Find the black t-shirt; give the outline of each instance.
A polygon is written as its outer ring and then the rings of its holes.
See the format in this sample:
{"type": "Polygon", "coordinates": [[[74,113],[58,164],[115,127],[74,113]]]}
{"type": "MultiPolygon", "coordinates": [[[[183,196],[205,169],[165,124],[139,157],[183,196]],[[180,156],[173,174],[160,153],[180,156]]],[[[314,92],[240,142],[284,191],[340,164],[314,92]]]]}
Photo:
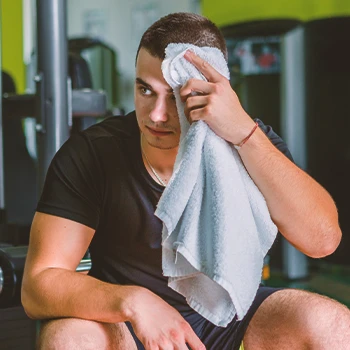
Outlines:
{"type": "MultiPolygon", "coordinates": [[[[71,137],[56,154],[49,168],[41,198],[38,204],[37,211],[73,220],[96,230],[89,248],[92,264],[89,274],[101,280],[112,283],[144,286],[157,294],[180,311],[185,311],[189,309],[184,297],[167,286],[167,278],[162,275],[161,237],[162,223],[154,214],[156,206],[164,188],[155,182],[146,170],[142,158],[140,146],[140,133],[134,111],[126,116],[109,118],[71,137]]],[[[290,158],[290,154],[284,142],[273,132],[272,128],[258,120],[259,125],[278,149],[290,158]]]]}

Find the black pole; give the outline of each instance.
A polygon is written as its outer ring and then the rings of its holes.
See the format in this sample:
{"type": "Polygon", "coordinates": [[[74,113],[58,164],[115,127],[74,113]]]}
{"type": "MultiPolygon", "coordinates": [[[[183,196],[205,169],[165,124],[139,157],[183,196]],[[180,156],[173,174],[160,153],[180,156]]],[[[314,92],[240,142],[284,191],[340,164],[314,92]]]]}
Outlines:
{"type": "Polygon", "coordinates": [[[38,73],[35,78],[37,85],[37,136],[38,158],[38,189],[41,193],[48,167],[54,155],[61,146],[69,137],[70,107],[68,95],[68,74],[67,33],[67,26],[66,15],[67,5],[66,0],[37,0],[37,19],[38,73]]]}

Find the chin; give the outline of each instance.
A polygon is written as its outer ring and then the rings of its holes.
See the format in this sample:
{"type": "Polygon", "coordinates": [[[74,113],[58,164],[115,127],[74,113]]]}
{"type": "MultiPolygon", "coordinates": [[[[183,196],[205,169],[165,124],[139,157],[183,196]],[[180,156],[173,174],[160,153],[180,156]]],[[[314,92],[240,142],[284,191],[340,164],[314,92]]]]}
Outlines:
{"type": "Polygon", "coordinates": [[[168,142],[153,140],[151,138],[151,140],[147,138],[147,141],[149,145],[155,148],[165,150],[169,150],[174,149],[178,147],[178,142],[168,142]]]}

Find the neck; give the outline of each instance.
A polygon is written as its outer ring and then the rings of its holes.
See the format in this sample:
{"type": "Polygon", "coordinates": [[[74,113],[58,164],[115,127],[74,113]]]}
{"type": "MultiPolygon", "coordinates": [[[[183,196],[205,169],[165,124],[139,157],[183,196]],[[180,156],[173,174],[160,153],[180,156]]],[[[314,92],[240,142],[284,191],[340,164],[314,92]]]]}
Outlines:
{"type": "Polygon", "coordinates": [[[178,149],[178,147],[173,148],[169,149],[163,149],[155,147],[149,144],[141,134],[141,146],[149,161],[154,169],[167,180],[169,180],[172,174],[175,161],[178,149]]]}

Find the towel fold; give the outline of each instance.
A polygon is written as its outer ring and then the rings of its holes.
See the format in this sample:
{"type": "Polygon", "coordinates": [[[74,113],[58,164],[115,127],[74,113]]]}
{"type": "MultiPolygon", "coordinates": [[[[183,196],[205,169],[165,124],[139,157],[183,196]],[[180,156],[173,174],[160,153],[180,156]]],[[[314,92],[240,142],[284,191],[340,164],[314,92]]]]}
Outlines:
{"type": "Polygon", "coordinates": [[[271,246],[276,236],[277,228],[272,221],[264,198],[248,174],[237,152],[232,145],[216,135],[204,121],[198,121],[190,126],[184,114],[184,107],[179,94],[179,89],[189,78],[206,79],[195,67],[182,56],[189,49],[212,65],[219,73],[229,79],[229,71],[223,55],[217,48],[199,47],[188,44],[170,44],[166,49],[166,56],[162,64],[162,71],[165,79],[174,90],[181,128],[181,138],[173,174],[158,203],[155,215],[163,221],[162,244],[162,260],[163,274],[168,277],[168,285],[177,292],[185,296],[188,303],[192,308],[215,325],[225,327],[237,315],[238,320],[243,318],[253,301],[260,283],[264,257],[271,246]]]}

